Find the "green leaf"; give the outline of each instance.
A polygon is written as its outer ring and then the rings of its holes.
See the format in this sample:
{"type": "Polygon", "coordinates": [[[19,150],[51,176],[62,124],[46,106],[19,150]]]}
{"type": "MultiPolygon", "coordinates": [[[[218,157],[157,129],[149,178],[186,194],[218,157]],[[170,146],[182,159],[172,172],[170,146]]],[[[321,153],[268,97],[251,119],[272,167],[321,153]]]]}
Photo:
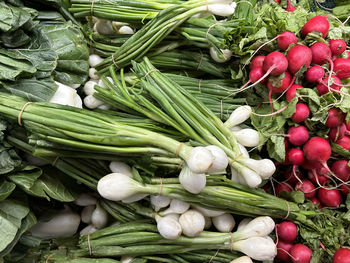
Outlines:
{"type": "Polygon", "coordinates": [[[58,86],[52,79],[43,79],[39,80],[35,79],[20,79],[15,82],[11,82],[1,83],[0,81],[0,85],[9,92],[15,95],[25,98],[29,101],[49,101],[53,96],[57,90],[58,86]]]}
{"type": "Polygon", "coordinates": [[[34,214],[35,213],[29,212],[27,216],[22,220],[21,225],[16,234],[14,238],[10,244],[5,249],[0,252],[0,257],[4,257],[6,255],[11,252],[11,251],[17,243],[23,234],[33,226],[36,224],[36,218],[34,214]]]}
{"type": "Polygon", "coordinates": [[[304,89],[297,89],[297,93],[298,97],[302,99],[308,106],[313,114],[317,112],[318,111],[320,106],[320,102],[319,95],[312,89],[306,88],[302,88],[304,89]]]}
{"type": "Polygon", "coordinates": [[[59,177],[54,176],[50,176],[45,173],[43,174],[41,169],[35,167],[27,166],[24,170],[8,176],[8,179],[20,187],[22,190],[31,195],[48,199],[52,198],[64,202],[73,202],[76,198],[67,187],[64,186],[59,179],[59,177]]]}
{"type": "Polygon", "coordinates": [[[13,241],[16,236],[18,229],[21,227],[22,219],[26,217],[29,213],[29,209],[21,203],[17,201],[7,199],[7,200],[0,202],[0,237],[1,235],[0,242],[0,251],[2,251],[13,241]]]}
{"type": "Polygon", "coordinates": [[[1,1],[0,4],[0,31],[6,32],[10,31],[14,31],[18,29],[18,28],[22,26],[32,18],[32,14],[35,14],[35,10],[27,8],[20,8],[6,4],[5,2],[1,1]]]}
{"type": "Polygon", "coordinates": [[[344,158],[350,159],[350,151],[345,149],[339,145],[335,143],[332,142],[331,144],[332,152],[336,153],[341,156],[346,157],[344,158]]]}
{"type": "Polygon", "coordinates": [[[304,203],[305,199],[304,193],[301,191],[291,191],[293,192],[282,191],[280,195],[281,195],[281,197],[289,201],[294,202],[300,204],[304,203]]]}
{"type": "Polygon", "coordinates": [[[284,137],[280,136],[276,136],[274,135],[272,136],[271,136],[267,143],[267,149],[270,157],[275,159],[276,161],[280,162],[284,162],[285,160],[285,153],[286,155],[285,149],[285,145],[284,141],[285,141],[284,137]]]}
{"type": "Polygon", "coordinates": [[[17,186],[13,183],[9,182],[5,180],[1,181],[0,182],[0,201],[2,201],[6,199],[12,192],[15,188],[17,186]]]}

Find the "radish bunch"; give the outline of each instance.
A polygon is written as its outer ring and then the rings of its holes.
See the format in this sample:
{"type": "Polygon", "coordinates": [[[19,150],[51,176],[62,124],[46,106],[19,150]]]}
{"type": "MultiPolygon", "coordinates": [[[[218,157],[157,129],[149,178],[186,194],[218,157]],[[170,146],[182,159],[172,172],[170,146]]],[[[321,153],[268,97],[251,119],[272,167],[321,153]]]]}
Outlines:
{"type": "Polygon", "coordinates": [[[276,226],[276,233],[278,240],[276,247],[277,247],[277,254],[275,260],[277,262],[292,262],[294,263],[299,262],[306,263],[310,262],[312,255],[312,251],[306,246],[300,243],[294,244],[296,240],[298,235],[298,231],[297,226],[292,222],[288,221],[284,221],[277,225],[276,226]]]}

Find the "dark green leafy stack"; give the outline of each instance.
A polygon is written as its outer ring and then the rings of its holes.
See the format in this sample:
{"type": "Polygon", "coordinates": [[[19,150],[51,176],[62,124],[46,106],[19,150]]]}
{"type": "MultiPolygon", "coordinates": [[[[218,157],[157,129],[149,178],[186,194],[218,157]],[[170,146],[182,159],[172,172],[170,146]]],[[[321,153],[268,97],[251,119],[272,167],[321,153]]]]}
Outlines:
{"type": "Polygon", "coordinates": [[[87,60],[89,55],[87,45],[81,32],[70,22],[66,22],[62,16],[57,13],[51,12],[42,13],[30,8],[24,6],[18,1],[14,2],[18,5],[10,4],[10,1],[0,1],[0,83],[0,87],[11,93],[27,98],[32,101],[47,101],[53,96],[58,86],[53,82],[55,80],[68,85],[77,84],[81,84],[87,79],[88,64],[87,60]],[[49,24],[44,22],[51,21],[49,24]]]}

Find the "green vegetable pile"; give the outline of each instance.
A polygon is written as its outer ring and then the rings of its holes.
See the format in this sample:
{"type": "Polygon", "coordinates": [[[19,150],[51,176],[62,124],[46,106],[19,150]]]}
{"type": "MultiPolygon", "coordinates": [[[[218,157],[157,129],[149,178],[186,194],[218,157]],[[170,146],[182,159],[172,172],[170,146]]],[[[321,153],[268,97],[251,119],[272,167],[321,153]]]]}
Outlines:
{"type": "MultiPolygon", "coordinates": [[[[0,262],[86,263],[219,262],[243,263],[260,262],[298,262],[298,255],[280,246],[285,240],[279,222],[293,222],[298,233],[288,242],[302,244],[312,250],[307,262],[332,262],[335,252],[350,246],[350,197],[346,193],[350,177],[340,181],[345,190],[336,209],[318,208],[305,189],[291,186],[301,180],[297,175],[316,178],[319,188],[325,188],[317,174],[323,168],[333,175],[339,172],[324,166],[307,170],[302,163],[299,170],[288,162],[289,150],[285,143],[289,127],[297,125],[291,120],[301,99],[309,107],[312,115],[303,122],[311,135],[328,139],[331,130],[325,126],[331,106],[343,112],[343,126],[349,126],[350,106],[348,79],[342,79],[340,93],[333,91],[320,96],[315,86],[309,85],[297,91],[297,97],[285,102],[276,94],[270,104],[271,94],[262,81],[247,89],[241,87],[251,78],[252,58],[278,50],[276,36],[286,31],[296,34],[304,45],[327,41],[316,30],[301,40],[301,31],[306,22],[317,15],[329,14],[328,10],[318,8],[312,13],[313,1],[159,0],[33,0],[0,0],[0,262]],[[284,11],[292,4],[298,7],[292,12],[284,11]]],[[[330,25],[327,39],[342,39],[348,44],[350,27],[343,23],[348,5],[341,0],[328,18],[330,25]]],[[[338,160],[346,161],[343,173],[350,175],[349,148],[333,139],[331,164],[338,160]]],[[[305,85],[304,74],[309,66],[303,66],[295,75],[295,84],[305,85]]],[[[337,177],[326,186],[338,188],[337,177]]],[[[280,75],[268,79],[281,84],[280,75]]],[[[349,58],[345,50],[341,58],[349,58]]],[[[344,127],[346,139],[350,133],[344,127]]],[[[337,125],[336,139],[340,132],[337,125]]]]}

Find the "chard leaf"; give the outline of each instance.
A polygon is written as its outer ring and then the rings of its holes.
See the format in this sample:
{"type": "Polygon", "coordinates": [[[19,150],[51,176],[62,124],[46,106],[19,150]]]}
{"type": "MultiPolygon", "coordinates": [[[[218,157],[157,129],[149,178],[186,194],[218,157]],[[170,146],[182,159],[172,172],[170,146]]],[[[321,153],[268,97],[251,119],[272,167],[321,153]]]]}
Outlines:
{"type": "Polygon", "coordinates": [[[0,237],[1,235],[0,242],[0,251],[2,251],[14,240],[19,229],[21,227],[22,221],[29,213],[29,208],[25,206],[21,203],[17,201],[7,199],[7,200],[0,202],[0,237]]]}
{"type": "Polygon", "coordinates": [[[12,31],[16,30],[22,26],[32,18],[32,14],[35,14],[35,10],[27,8],[21,8],[9,5],[2,1],[0,3],[0,30],[4,32],[12,31]]]}
{"type": "Polygon", "coordinates": [[[36,218],[34,214],[35,213],[29,212],[27,216],[22,220],[21,225],[12,241],[5,249],[0,252],[0,257],[3,257],[10,253],[11,251],[17,243],[23,234],[33,226],[36,224],[36,218]]]}
{"type": "Polygon", "coordinates": [[[43,79],[39,80],[32,78],[34,79],[21,79],[14,82],[6,82],[0,83],[0,87],[2,87],[12,94],[26,98],[29,101],[49,101],[52,97],[56,91],[58,87],[56,83],[51,79],[43,79]]]}
{"type": "Polygon", "coordinates": [[[50,198],[64,202],[71,202],[75,200],[77,196],[72,194],[72,193],[59,179],[59,177],[54,176],[50,176],[47,174],[42,172],[42,170],[38,168],[30,166],[28,166],[21,171],[14,174],[8,176],[8,180],[9,179],[24,191],[30,195],[36,196],[50,200],[50,198]]]}
{"type": "Polygon", "coordinates": [[[1,181],[0,182],[0,201],[2,201],[4,200],[12,193],[16,186],[14,183],[9,182],[5,180],[1,181]]]}

